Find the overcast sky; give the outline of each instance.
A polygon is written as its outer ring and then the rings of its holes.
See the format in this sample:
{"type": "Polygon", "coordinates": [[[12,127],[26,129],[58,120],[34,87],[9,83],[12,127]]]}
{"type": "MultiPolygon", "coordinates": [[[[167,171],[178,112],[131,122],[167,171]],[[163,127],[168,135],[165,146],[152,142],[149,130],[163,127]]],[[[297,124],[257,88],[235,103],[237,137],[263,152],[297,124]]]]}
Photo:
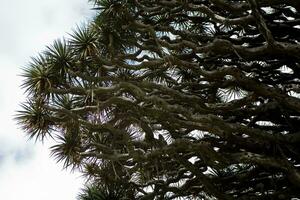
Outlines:
{"type": "Polygon", "coordinates": [[[27,65],[30,60],[30,57],[35,56],[54,40],[68,35],[72,29],[88,20],[91,16],[90,5],[88,5],[87,0],[0,0],[0,110],[0,120],[1,124],[0,135],[0,199],[7,200],[75,200],[83,181],[78,174],[63,170],[61,165],[57,164],[54,159],[49,157],[49,147],[52,143],[48,142],[43,145],[39,143],[36,144],[32,141],[28,141],[26,136],[18,127],[13,119],[19,104],[24,100],[23,91],[19,88],[22,82],[21,73],[21,68],[27,65]]]}

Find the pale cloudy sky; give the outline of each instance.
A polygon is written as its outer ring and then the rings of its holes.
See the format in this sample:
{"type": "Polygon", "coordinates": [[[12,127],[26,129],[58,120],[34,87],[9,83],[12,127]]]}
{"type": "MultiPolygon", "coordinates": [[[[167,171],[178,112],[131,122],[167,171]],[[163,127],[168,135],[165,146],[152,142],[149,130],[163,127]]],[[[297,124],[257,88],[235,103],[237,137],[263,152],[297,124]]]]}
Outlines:
{"type": "Polygon", "coordinates": [[[32,141],[28,141],[24,133],[18,127],[13,119],[19,104],[24,98],[23,92],[20,88],[23,79],[19,76],[22,73],[21,68],[27,65],[31,56],[35,56],[54,40],[66,36],[74,28],[78,25],[87,21],[92,15],[91,7],[86,0],[0,0],[0,121],[1,125],[0,134],[0,199],[7,200],[75,200],[83,181],[78,173],[73,173],[63,170],[61,165],[56,163],[54,159],[49,157],[49,147],[51,142],[47,142],[43,145],[39,143],[36,144],[32,141]]]}

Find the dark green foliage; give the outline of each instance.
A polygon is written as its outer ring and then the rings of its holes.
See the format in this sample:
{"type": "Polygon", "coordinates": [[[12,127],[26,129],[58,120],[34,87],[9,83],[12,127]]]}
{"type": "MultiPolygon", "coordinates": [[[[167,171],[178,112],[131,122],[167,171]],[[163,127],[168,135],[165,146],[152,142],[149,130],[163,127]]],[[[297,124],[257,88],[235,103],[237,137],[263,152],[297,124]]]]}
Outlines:
{"type": "Polygon", "coordinates": [[[83,189],[81,194],[79,195],[79,199],[82,200],[129,200],[133,198],[127,197],[126,196],[126,189],[121,187],[123,186],[121,185],[116,183],[114,184],[105,184],[94,186],[88,186],[84,189],[83,189]]]}
{"type": "Polygon", "coordinates": [[[58,40],[30,63],[24,71],[24,86],[29,98],[16,118],[31,138],[41,138],[56,133],[57,144],[52,147],[53,155],[67,167],[78,168],[87,179],[87,188],[83,190],[80,199],[229,199],[288,199],[300,197],[300,127],[300,44],[300,5],[299,1],[231,0],[188,0],[184,1],[128,0],[93,0],[97,14],[90,23],[74,30],[69,39],[58,40]]]}

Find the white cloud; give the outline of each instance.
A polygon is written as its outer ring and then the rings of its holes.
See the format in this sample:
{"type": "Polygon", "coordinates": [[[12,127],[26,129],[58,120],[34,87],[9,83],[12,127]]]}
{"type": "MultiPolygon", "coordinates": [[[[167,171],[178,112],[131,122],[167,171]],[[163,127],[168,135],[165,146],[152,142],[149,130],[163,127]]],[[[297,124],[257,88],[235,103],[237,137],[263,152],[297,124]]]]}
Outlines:
{"type": "Polygon", "coordinates": [[[11,158],[7,158],[3,167],[1,167],[1,171],[6,173],[0,173],[0,198],[10,200],[24,199],[27,200],[36,200],[41,199],[46,200],[50,199],[61,200],[68,200],[75,199],[79,191],[78,190],[82,185],[82,181],[78,174],[70,174],[70,172],[62,171],[60,166],[48,157],[49,151],[40,145],[35,145],[36,154],[33,160],[25,162],[19,163],[11,158]]]}
{"type": "Polygon", "coordinates": [[[55,39],[63,37],[68,32],[78,24],[86,21],[91,14],[87,1],[83,0],[9,0],[11,1],[0,0],[1,5],[0,10],[0,25],[1,29],[0,36],[0,119],[1,123],[0,136],[0,199],[11,200],[17,200],[21,199],[28,200],[74,200],[83,182],[78,173],[72,174],[68,171],[62,170],[62,165],[55,162],[54,159],[49,157],[49,142],[44,145],[40,144],[36,144],[32,141],[28,141],[23,132],[16,126],[16,122],[13,119],[19,104],[24,99],[23,92],[20,88],[21,82],[21,67],[23,67],[30,61],[30,57],[36,55],[41,51],[55,39]]]}
{"type": "Polygon", "coordinates": [[[87,1],[83,0],[41,0],[43,1],[35,0],[11,0],[9,1],[1,1],[0,14],[1,35],[0,40],[1,47],[0,48],[0,55],[4,55],[12,57],[19,60],[27,56],[31,56],[35,53],[39,52],[45,45],[50,43],[55,39],[63,36],[77,23],[85,21],[90,13],[87,1]]]}

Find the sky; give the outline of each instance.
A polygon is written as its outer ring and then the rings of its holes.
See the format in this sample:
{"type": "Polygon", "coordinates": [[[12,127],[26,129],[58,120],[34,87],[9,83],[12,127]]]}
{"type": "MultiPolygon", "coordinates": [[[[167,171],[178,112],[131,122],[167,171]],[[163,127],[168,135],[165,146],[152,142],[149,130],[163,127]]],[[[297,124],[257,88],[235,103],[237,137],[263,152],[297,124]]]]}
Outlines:
{"type": "Polygon", "coordinates": [[[42,144],[39,142],[29,141],[25,134],[17,124],[14,118],[21,102],[26,98],[20,86],[22,83],[22,68],[26,67],[30,61],[30,57],[34,57],[40,52],[44,50],[46,45],[50,45],[54,40],[68,35],[76,26],[86,22],[90,19],[92,14],[91,7],[86,0],[0,0],[0,91],[0,121],[1,125],[0,134],[0,199],[9,200],[75,200],[84,181],[78,172],[73,173],[62,169],[62,165],[57,163],[54,158],[50,156],[49,148],[53,142],[49,140],[42,144]]]}

